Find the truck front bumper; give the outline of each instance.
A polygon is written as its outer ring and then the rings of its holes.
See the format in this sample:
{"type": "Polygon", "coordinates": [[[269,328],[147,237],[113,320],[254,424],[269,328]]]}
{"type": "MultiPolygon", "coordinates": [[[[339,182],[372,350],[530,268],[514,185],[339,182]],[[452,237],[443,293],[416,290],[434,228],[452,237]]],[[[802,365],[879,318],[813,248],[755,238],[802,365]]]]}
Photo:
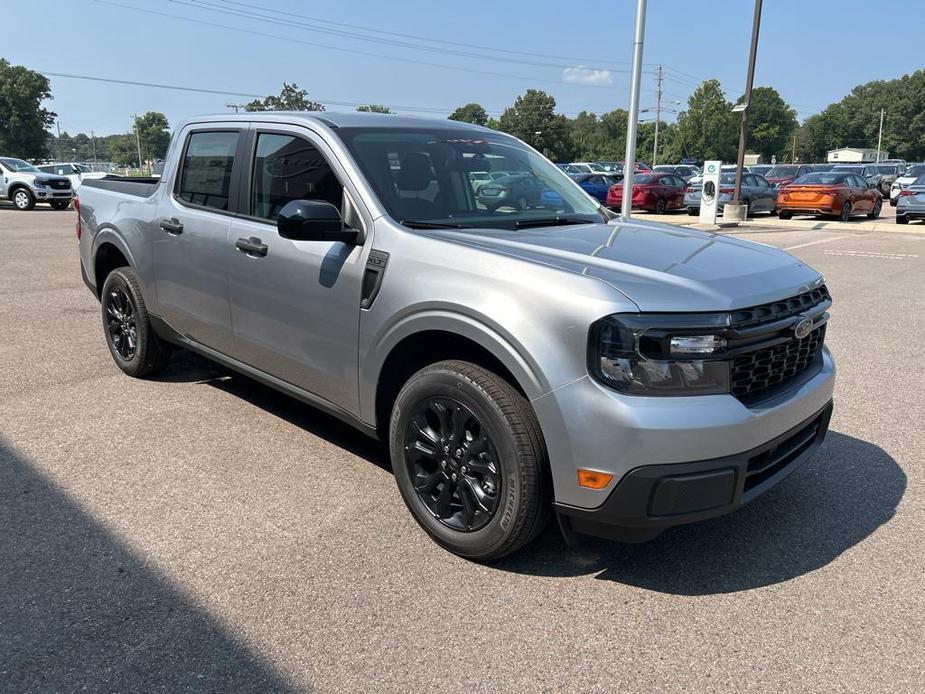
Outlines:
{"type": "Polygon", "coordinates": [[[814,452],[827,429],[834,387],[835,366],[825,346],[807,371],[768,400],[747,406],[731,395],[656,397],[622,395],[586,376],[531,401],[545,436],[553,481],[556,510],[566,529],[628,540],[645,540],[672,526],[725,514],[748,502],[786,477],[814,452]],[[590,489],[578,485],[578,469],[588,469],[612,475],[614,480],[602,490],[590,489]]]}
{"type": "Polygon", "coordinates": [[[38,202],[47,202],[53,200],[69,201],[74,197],[74,193],[72,189],[67,190],[45,189],[36,188],[34,193],[35,197],[38,202]]]}
{"type": "Polygon", "coordinates": [[[769,489],[789,475],[814,454],[826,435],[833,407],[830,401],[823,409],[783,434],[755,448],[732,456],[689,463],[642,466],[627,473],[600,507],[588,510],[562,504],[555,504],[560,524],[566,534],[572,532],[631,542],[647,541],[670,527],[727,514],[746,504],[769,489]]]}

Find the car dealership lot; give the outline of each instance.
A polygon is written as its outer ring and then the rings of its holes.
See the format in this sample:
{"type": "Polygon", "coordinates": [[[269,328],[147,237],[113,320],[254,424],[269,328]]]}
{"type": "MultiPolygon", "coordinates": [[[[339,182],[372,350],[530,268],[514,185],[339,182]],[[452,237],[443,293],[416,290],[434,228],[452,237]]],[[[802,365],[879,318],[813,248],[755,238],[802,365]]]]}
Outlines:
{"type": "Polygon", "coordinates": [[[835,302],[827,340],[840,367],[831,433],[817,457],[766,496],[732,516],[671,531],[644,546],[588,541],[578,548],[566,548],[555,527],[518,555],[487,567],[448,555],[425,537],[403,507],[382,447],[318,412],[192,355],[179,353],[165,376],[155,381],[135,381],[119,373],[105,347],[96,302],[80,281],[73,229],[74,213],[41,209],[21,214],[4,205],[0,214],[0,420],[0,690],[368,690],[713,690],[918,691],[924,676],[925,591],[923,399],[925,318],[925,224],[921,235],[749,227],[734,235],[789,249],[824,273],[835,302]]]}

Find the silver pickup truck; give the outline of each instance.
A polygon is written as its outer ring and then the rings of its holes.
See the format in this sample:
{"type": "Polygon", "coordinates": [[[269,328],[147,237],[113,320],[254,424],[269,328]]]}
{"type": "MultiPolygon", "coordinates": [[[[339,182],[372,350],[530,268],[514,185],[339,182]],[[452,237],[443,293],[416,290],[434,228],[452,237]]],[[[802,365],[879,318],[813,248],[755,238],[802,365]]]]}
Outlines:
{"type": "Polygon", "coordinates": [[[48,174],[41,171],[36,167],[20,159],[8,157],[0,157],[0,199],[9,199],[17,210],[24,211],[34,209],[36,202],[45,202],[55,209],[66,209],[71,203],[74,193],[71,182],[67,177],[48,174]]]}
{"type": "Polygon", "coordinates": [[[185,347],[277,389],[387,442],[397,486],[414,519],[441,545],[465,557],[486,561],[509,554],[535,537],[554,513],[569,542],[584,534],[641,542],[671,527],[731,512],[776,485],[814,453],[826,433],[832,407],[835,368],[824,342],[831,299],[820,273],[781,250],[731,237],[614,216],[535,150],[507,134],[463,123],[374,114],[261,113],[193,119],[178,126],[161,179],[85,181],[80,190],[77,232],[84,281],[100,300],[103,333],[115,363],[130,376],[151,377],[166,369],[172,349],[185,347]],[[511,173],[493,180],[486,172],[511,173]]]}

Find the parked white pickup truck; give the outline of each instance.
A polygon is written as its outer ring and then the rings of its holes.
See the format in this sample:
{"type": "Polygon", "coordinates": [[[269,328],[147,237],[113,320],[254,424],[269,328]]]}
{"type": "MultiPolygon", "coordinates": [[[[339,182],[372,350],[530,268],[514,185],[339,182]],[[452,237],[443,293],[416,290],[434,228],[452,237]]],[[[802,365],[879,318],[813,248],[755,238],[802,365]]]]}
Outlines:
{"type": "Polygon", "coordinates": [[[95,172],[87,164],[74,162],[60,162],[51,164],[36,166],[41,172],[54,175],[67,177],[71,181],[72,189],[77,190],[83,180],[92,179],[101,179],[108,175],[106,172],[95,172]]]}

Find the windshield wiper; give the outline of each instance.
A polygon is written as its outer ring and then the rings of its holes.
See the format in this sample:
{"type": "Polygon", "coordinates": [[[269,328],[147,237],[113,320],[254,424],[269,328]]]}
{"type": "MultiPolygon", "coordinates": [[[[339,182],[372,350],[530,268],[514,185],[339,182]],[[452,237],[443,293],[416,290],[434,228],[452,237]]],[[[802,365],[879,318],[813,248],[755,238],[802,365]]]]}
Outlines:
{"type": "Polygon", "coordinates": [[[410,228],[419,229],[459,229],[468,228],[463,224],[441,223],[418,220],[402,220],[399,223],[410,228]]]}
{"type": "Polygon", "coordinates": [[[514,229],[522,229],[534,227],[555,226],[589,224],[595,223],[586,219],[570,217],[561,217],[560,216],[545,218],[531,218],[514,221],[514,229]]]}

